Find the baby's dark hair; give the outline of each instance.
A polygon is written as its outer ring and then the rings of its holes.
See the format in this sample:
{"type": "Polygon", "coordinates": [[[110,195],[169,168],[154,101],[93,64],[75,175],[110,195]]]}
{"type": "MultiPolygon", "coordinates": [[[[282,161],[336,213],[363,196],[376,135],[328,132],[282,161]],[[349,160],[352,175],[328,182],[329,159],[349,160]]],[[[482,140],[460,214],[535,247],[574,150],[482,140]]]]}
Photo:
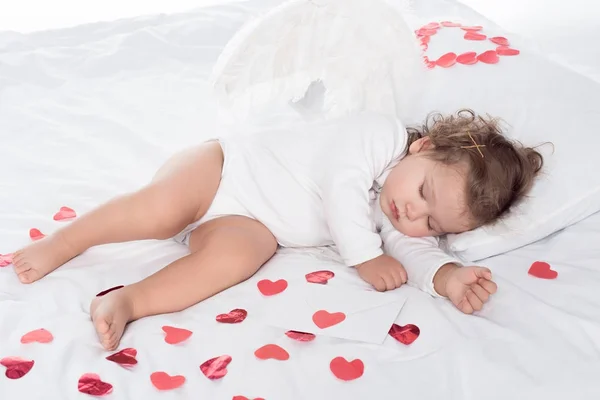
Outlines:
{"type": "Polygon", "coordinates": [[[498,119],[489,117],[485,118],[468,109],[461,109],[454,115],[430,114],[421,127],[411,127],[407,129],[409,137],[408,146],[418,139],[426,136],[430,138],[434,150],[427,153],[427,157],[446,165],[452,165],[467,162],[466,204],[474,228],[496,221],[507,213],[512,206],[525,197],[531,188],[543,165],[543,157],[538,151],[509,139],[502,133],[498,119]]]}

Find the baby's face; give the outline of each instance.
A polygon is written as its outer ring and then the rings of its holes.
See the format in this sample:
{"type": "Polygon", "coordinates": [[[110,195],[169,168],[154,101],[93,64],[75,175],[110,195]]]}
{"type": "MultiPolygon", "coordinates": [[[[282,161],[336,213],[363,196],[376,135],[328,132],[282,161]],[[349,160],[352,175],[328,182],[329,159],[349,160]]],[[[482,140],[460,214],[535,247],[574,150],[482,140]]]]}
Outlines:
{"type": "Polygon", "coordinates": [[[458,233],[466,231],[472,228],[469,224],[469,215],[465,205],[466,167],[461,165],[447,166],[426,157],[427,146],[420,147],[423,143],[414,142],[408,156],[402,159],[392,170],[385,181],[380,198],[381,208],[396,229],[405,235],[414,237],[437,236],[449,233],[458,233]]]}

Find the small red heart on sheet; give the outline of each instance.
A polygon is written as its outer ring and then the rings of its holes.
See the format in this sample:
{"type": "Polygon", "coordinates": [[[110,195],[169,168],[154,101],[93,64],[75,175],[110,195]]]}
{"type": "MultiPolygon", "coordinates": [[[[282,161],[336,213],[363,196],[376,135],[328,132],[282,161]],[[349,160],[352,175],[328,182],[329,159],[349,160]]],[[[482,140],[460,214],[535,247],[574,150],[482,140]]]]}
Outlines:
{"type": "Polygon", "coordinates": [[[496,50],[497,54],[501,56],[510,56],[519,55],[520,51],[516,49],[511,48],[507,46],[500,46],[496,48],[496,50]]]}
{"type": "Polygon", "coordinates": [[[97,294],[96,297],[101,297],[115,290],[117,290],[124,287],[123,285],[118,285],[120,286],[116,286],[109,289],[107,289],[97,294]]]}
{"type": "Polygon", "coordinates": [[[111,361],[126,367],[132,366],[138,363],[136,358],[137,350],[133,348],[127,348],[106,357],[107,360],[111,361]]]}
{"type": "Polygon", "coordinates": [[[254,353],[256,357],[263,360],[272,359],[284,361],[289,359],[289,354],[286,350],[279,346],[274,344],[268,344],[256,350],[254,353]]]}
{"type": "Polygon", "coordinates": [[[421,29],[438,29],[440,28],[440,24],[436,22],[431,22],[421,27],[421,29]]]}
{"type": "Polygon", "coordinates": [[[322,270],[320,271],[316,271],[305,275],[307,282],[312,283],[323,284],[327,284],[328,280],[334,277],[336,275],[331,271],[326,270],[322,270]]]}
{"type": "Polygon", "coordinates": [[[412,324],[408,324],[404,326],[393,324],[389,331],[389,335],[401,343],[408,345],[412,343],[418,338],[420,334],[420,330],[417,326],[412,324]]]}
{"type": "Polygon", "coordinates": [[[481,41],[486,39],[487,37],[486,35],[477,33],[473,31],[467,31],[464,36],[464,39],[467,40],[481,41]]]}
{"type": "Polygon", "coordinates": [[[335,325],[340,323],[345,320],[346,316],[343,312],[330,313],[325,310],[319,310],[313,314],[312,319],[313,321],[319,328],[324,329],[335,325]]]}
{"type": "Polygon", "coordinates": [[[493,37],[489,39],[492,42],[498,45],[503,46],[509,46],[509,42],[507,38],[498,36],[499,37],[493,37]]]}
{"type": "Polygon", "coordinates": [[[48,343],[53,341],[53,336],[47,329],[40,329],[29,332],[22,336],[21,343],[25,344],[34,342],[43,343],[48,343]]]}
{"type": "Polygon", "coordinates": [[[35,228],[31,228],[29,233],[31,240],[36,241],[44,238],[47,235],[45,235],[39,230],[35,228]]]}
{"type": "Polygon", "coordinates": [[[77,217],[76,213],[73,209],[64,206],[60,208],[60,210],[54,215],[53,219],[56,221],[62,221],[71,220],[77,217]]]}
{"type": "Polygon", "coordinates": [[[431,38],[430,36],[424,36],[420,38],[420,42],[422,45],[426,45],[430,42],[431,38]]]}
{"type": "Polygon", "coordinates": [[[456,63],[457,56],[454,52],[450,52],[443,55],[435,61],[436,65],[446,68],[450,67],[456,63]]]}
{"type": "Polygon", "coordinates": [[[10,254],[0,255],[0,267],[5,267],[13,263],[13,255],[11,252],[10,254]]]}
{"type": "Polygon", "coordinates": [[[185,329],[168,326],[163,326],[162,329],[166,334],[164,339],[166,343],[173,344],[177,344],[182,342],[188,339],[193,333],[193,332],[185,329]]]}
{"type": "Polygon", "coordinates": [[[231,357],[227,355],[216,357],[208,360],[201,365],[200,368],[203,374],[208,378],[213,380],[222,378],[228,373],[227,368],[228,364],[232,361],[231,357]]]}
{"type": "Polygon", "coordinates": [[[416,31],[417,36],[429,36],[434,35],[437,33],[437,29],[427,29],[421,28],[416,31]]]}
{"type": "Polygon", "coordinates": [[[471,65],[477,63],[478,61],[476,52],[466,52],[457,56],[456,61],[461,64],[466,65],[471,65]]]}
{"type": "Polygon", "coordinates": [[[92,373],[86,373],[79,378],[78,384],[78,388],[79,392],[87,394],[94,396],[103,396],[108,394],[112,392],[113,386],[110,384],[101,380],[99,375],[92,373]]]}
{"type": "Polygon", "coordinates": [[[175,389],[181,386],[185,383],[186,379],[185,377],[181,375],[171,376],[165,372],[159,371],[151,374],[150,379],[153,385],[159,390],[170,390],[175,389]]]}
{"type": "Polygon", "coordinates": [[[304,342],[308,342],[313,340],[317,337],[314,334],[290,330],[285,333],[288,337],[294,340],[304,342]]]}
{"type": "Polygon", "coordinates": [[[32,368],[34,364],[34,360],[26,360],[19,357],[7,357],[0,360],[0,364],[7,368],[5,374],[7,378],[12,379],[19,379],[26,375],[32,368]]]}
{"type": "Polygon", "coordinates": [[[427,68],[431,69],[435,67],[436,66],[436,62],[432,61],[431,62],[427,56],[424,56],[423,58],[424,62],[427,67],[427,68]]]}
{"type": "Polygon", "coordinates": [[[484,28],[481,26],[461,26],[461,29],[467,31],[478,31],[484,28]]]}
{"type": "Polygon", "coordinates": [[[257,285],[258,288],[261,293],[266,296],[270,296],[278,294],[282,292],[287,288],[288,284],[286,280],[282,279],[278,280],[274,282],[267,279],[265,279],[258,282],[257,285]]]}
{"type": "Polygon", "coordinates": [[[246,319],[247,315],[247,311],[243,309],[233,309],[229,313],[217,315],[216,320],[217,322],[224,323],[233,324],[240,323],[246,319]]]}
{"type": "Polygon", "coordinates": [[[489,50],[477,56],[478,60],[484,63],[489,64],[495,64],[499,62],[499,58],[498,55],[495,50],[489,50]]]}
{"type": "Polygon", "coordinates": [[[449,21],[442,21],[441,24],[444,27],[459,27],[462,25],[459,23],[457,23],[449,21]]]}
{"type": "Polygon", "coordinates": [[[262,398],[258,398],[250,399],[244,396],[235,396],[231,399],[234,400],[265,400],[262,398]]]}
{"type": "Polygon", "coordinates": [[[528,272],[532,276],[543,279],[555,279],[558,275],[558,271],[552,270],[550,265],[546,262],[536,261],[531,266],[528,272]]]}
{"type": "Polygon", "coordinates": [[[354,380],[362,376],[364,371],[364,364],[360,359],[356,359],[350,362],[348,362],[345,358],[341,357],[335,357],[330,363],[330,369],[335,376],[339,379],[346,381],[354,380]]]}

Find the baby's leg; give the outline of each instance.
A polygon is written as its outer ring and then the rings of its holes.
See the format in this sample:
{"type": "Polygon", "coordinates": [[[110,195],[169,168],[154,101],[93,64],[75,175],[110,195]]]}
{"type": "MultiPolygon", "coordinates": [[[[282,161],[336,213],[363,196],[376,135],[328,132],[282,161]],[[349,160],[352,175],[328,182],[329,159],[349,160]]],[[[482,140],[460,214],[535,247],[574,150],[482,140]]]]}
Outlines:
{"type": "Polygon", "coordinates": [[[191,254],[175,261],[156,273],[139,282],[94,299],[91,304],[91,315],[101,343],[108,350],[116,349],[127,323],[146,316],[181,311],[199,302],[251,277],[276,251],[277,243],[270,231],[261,223],[246,217],[236,216],[228,216],[206,222],[192,232],[190,240],[191,254]]]}
{"type": "Polygon", "coordinates": [[[224,155],[218,142],[209,142],[174,156],[161,167],[150,184],[135,192],[118,197],[83,215],[68,225],[48,237],[34,243],[15,253],[13,261],[15,270],[21,282],[30,283],[38,280],[64,263],[93,246],[97,245],[147,239],[166,239],[174,236],[191,223],[201,218],[210,206],[219,185],[224,155]]]}

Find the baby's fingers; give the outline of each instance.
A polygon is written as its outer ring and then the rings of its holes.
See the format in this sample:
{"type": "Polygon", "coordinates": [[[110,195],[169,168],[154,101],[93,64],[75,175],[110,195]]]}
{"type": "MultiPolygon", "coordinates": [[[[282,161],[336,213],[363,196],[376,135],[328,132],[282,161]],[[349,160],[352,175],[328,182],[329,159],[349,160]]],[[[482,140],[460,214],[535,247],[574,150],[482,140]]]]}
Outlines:
{"type": "Polygon", "coordinates": [[[479,279],[478,283],[488,292],[492,294],[496,293],[497,289],[497,284],[494,282],[489,280],[483,279],[479,279]]]}
{"type": "Polygon", "coordinates": [[[469,303],[470,303],[473,310],[478,311],[482,309],[483,307],[483,303],[481,299],[471,290],[468,290],[466,294],[469,303]]]}
{"type": "Polygon", "coordinates": [[[488,301],[490,294],[490,293],[479,284],[474,284],[471,288],[477,297],[484,303],[488,301]]]}

